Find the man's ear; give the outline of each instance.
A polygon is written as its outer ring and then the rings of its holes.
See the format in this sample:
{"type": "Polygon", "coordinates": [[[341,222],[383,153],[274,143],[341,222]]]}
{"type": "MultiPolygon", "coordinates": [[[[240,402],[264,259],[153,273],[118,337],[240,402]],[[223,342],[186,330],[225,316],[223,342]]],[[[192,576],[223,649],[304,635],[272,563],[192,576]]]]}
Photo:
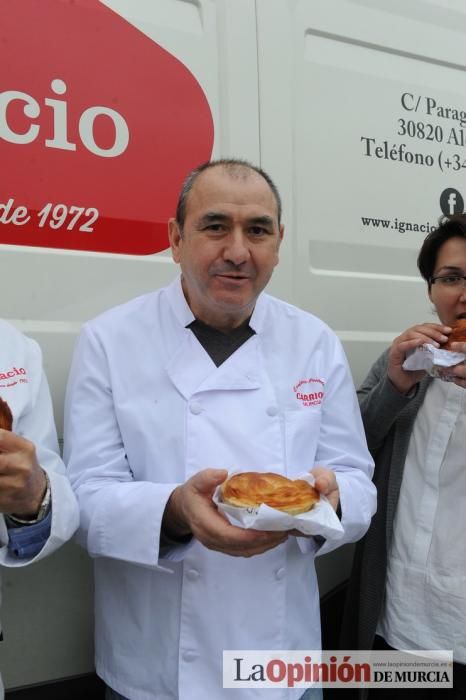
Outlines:
{"type": "Polygon", "coordinates": [[[284,234],[284,226],[282,223],[279,228],[279,234],[277,244],[277,251],[276,249],[277,259],[276,264],[278,263],[279,257],[279,252],[280,246],[282,242],[284,234]]]}
{"type": "Polygon", "coordinates": [[[283,239],[284,231],[284,226],[283,224],[279,226],[279,234],[277,242],[277,245],[275,253],[275,259],[274,266],[276,266],[279,262],[279,251],[281,243],[283,239]]]}
{"type": "Polygon", "coordinates": [[[173,259],[176,263],[180,263],[180,250],[182,239],[182,234],[179,227],[178,223],[175,218],[170,218],[168,224],[168,235],[173,259]]]}

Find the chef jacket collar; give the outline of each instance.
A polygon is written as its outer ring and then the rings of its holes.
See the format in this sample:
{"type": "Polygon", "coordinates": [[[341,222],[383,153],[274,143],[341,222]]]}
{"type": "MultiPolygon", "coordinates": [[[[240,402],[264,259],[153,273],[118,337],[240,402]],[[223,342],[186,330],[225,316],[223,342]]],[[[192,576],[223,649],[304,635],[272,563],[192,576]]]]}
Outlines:
{"type": "MultiPolygon", "coordinates": [[[[184,328],[195,320],[195,318],[188,304],[184,295],[181,283],[181,273],[167,288],[168,299],[177,320],[184,328]]],[[[266,295],[262,292],[258,298],[252,315],[249,322],[250,327],[257,333],[261,331],[263,327],[266,312],[265,303],[266,295]]]]}

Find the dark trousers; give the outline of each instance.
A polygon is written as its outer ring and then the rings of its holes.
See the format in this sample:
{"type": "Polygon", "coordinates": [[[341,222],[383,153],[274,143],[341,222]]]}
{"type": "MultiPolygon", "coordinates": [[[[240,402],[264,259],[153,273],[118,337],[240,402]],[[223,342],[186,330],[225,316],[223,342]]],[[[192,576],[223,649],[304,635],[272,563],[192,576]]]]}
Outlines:
{"type": "Polygon", "coordinates": [[[126,698],[118,693],[108,686],[106,686],[106,691],[105,700],[127,700],[126,698]]]}
{"type": "MultiPolygon", "coordinates": [[[[430,688],[410,689],[402,688],[370,689],[369,694],[369,700],[466,700],[466,667],[465,665],[454,662],[453,667],[453,689],[448,689],[430,688]]],[[[394,650],[385,641],[382,637],[376,636],[374,645],[374,649],[381,650],[394,650]]]]}

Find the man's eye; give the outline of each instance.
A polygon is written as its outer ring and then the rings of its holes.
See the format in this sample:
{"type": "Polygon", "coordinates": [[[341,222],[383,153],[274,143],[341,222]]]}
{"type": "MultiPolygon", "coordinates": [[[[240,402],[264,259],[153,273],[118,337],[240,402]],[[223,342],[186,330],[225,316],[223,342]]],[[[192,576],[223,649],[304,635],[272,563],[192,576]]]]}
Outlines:
{"type": "Polygon", "coordinates": [[[223,224],[219,223],[214,223],[216,224],[210,224],[205,227],[205,230],[213,232],[220,232],[224,230],[224,228],[223,224]]]}
{"type": "Polygon", "coordinates": [[[264,227],[258,226],[253,226],[249,228],[249,232],[254,236],[263,235],[267,234],[269,232],[264,227]]]}

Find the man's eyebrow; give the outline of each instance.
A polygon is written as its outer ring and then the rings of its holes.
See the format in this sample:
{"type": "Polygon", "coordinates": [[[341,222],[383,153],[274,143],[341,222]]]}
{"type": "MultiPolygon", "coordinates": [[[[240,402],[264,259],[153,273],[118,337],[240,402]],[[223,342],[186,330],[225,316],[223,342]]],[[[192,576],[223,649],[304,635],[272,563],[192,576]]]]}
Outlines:
{"type": "MultiPolygon", "coordinates": [[[[197,225],[201,228],[213,223],[223,223],[231,221],[231,216],[221,212],[209,211],[203,214],[198,221],[197,225]]],[[[260,225],[270,229],[274,227],[274,221],[273,217],[266,215],[250,217],[246,222],[248,226],[255,226],[260,225]]]]}
{"type": "Polygon", "coordinates": [[[214,222],[225,222],[230,220],[230,216],[220,212],[210,211],[203,214],[198,221],[198,225],[201,226],[207,225],[214,222]]]}
{"type": "Polygon", "coordinates": [[[253,217],[249,219],[248,218],[248,223],[254,225],[261,225],[269,227],[273,227],[274,223],[274,219],[271,217],[267,215],[263,215],[261,216],[253,217]]]}

